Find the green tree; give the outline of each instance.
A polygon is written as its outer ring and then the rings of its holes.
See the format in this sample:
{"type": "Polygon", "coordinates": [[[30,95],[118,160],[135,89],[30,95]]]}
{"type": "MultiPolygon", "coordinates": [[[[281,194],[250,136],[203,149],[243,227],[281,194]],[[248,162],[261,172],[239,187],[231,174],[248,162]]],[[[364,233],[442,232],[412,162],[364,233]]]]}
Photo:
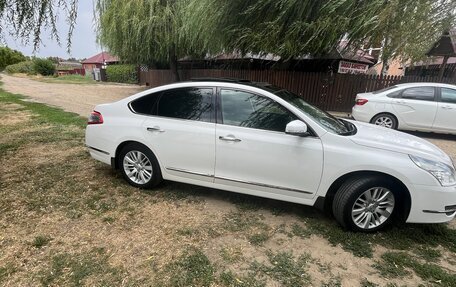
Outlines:
{"type": "Polygon", "coordinates": [[[441,35],[442,31],[454,24],[456,5],[456,0],[380,0],[361,1],[357,0],[324,0],[320,1],[302,0],[192,0],[184,14],[186,22],[183,27],[185,34],[195,36],[190,38],[189,45],[204,45],[209,52],[231,51],[236,50],[242,52],[273,53],[287,59],[308,54],[319,55],[327,53],[334,49],[342,39],[348,39],[347,50],[382,42],[385,46],[383,56],[385,60],[398,56],[405,60],[423,57],[426,50],[441,35]]]}
{"type": "Polygon", "coordinates": [[[100,43],[105,46],[113,53],[120,57],[124,62],[139,64],[148,64],[153,65],[157,63],[164,62],[168,63],[175,75],[177,80],[179,80],[179,75],[177,71],[177,62],[178,58],[186,54],[187,50],[184,41],[179,32],[182,26],[184,20],[182,13],[188,1],[186,0],[137,0],[133,1],[117,0],[97,0],[96,11],[97,9],[99,17],[98,22],[98,35],[100,43]]]}
{"type": "Polygon", "coordinates": [[[71,39],[76,21],[77,15],[77,6],[78,0],[14,0],[0,0],[0,37],[7,33],[17,38],[21,38],[26,45],[31,40],[36,50],[41,42],[41,34],[44,28],[50,30],[52,37],[60,44],[60,39],[56,23],[60,13],[64,13],[69,25],[69,29],[67,35],[67,48],[70,49],[71,45],[71,39]]]}
{"type": "Polygon", "coordinates": [[[404,62],[422,60],[434,42],[438,40],[442,33],[450,28],[455,24],[456,13],[456,1],[452,0],[389,0],[387,5],[383,5],[379,12],[376,25],[377,29],[373,29],[369,35],[372,42],[382,43],[383,50],[381,56],[381,60],[383,64],[382,73],[386,75],[391,59],[398,59],[404,62]]]}
{"type": "Polygon", "coordinates": [[[18,63],[24,61],[28,60],[27,59],[21,52],[11,49],[7,47],[0,47],[0,71],[4,70],[6,66],[18,63]]]}

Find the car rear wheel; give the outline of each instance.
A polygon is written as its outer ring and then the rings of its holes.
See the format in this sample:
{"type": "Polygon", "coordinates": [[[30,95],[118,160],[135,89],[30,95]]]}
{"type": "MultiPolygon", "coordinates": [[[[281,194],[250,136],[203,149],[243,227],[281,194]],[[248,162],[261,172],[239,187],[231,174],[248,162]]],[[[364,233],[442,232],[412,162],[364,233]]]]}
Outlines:
{"type": "Polygon", "coordinates": [[[141,144],[137,143],[129,143],[120,151],[118,165],[124,177],[128,183],[136,187],[145,188],[151,188],[157,186],[162,181],[162,177],[158,162],[155,156],[148,148],[141,144]]]}
{"type": "Polygon", "coordinates": [[[397,129],[398,123],[397,125],[397,121],[395,117],[389,114],[378,114],[380,115],[376,115],[372,120],[371,123],[384,127],[392,129],[397,129]]]}
{"type": "Polygon", "coordinates": [[[379,230],[391,223],[395,215],[399,205],[399,199],[397,195],[397,188],[390,182],[379,176],[370,176],[366,177],[353,178],[344,183],[339,189],[334,197],[333,206],[333,213],[337,221],[344,227],[354,231],[371,232],[379,230]]]}

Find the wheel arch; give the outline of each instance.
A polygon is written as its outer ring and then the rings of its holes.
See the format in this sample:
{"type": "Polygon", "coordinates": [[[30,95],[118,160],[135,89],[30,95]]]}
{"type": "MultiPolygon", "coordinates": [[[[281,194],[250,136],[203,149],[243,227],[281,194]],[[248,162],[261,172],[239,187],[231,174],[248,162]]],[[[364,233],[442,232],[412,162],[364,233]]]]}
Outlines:
{"type": "Polygon", "coordinates": [[[333,182],[328,189],[324,198],[320,200],[317,206],[318,207],[328,213],[332,213],[332,205],[334,197],[337,192],[343,183],[350,179],[354,177],[373,176],[381,176],[389,179],[399,186],[402,193],[403,204],[402,213],[400,219],[405,222],[410,212],[411,204],[411,197],[410,192],[406,185],[402,181],[396,177],[386,173],[377,171],[355,171],[342,175],[333,182]]]}
{"type": "Polygon", "coordinates": [[[118,145],[115,151],[115,157],[113,158],[111,158],[111,164],[114,169],[119,169],[119,167],[118,158],[121,151],[125,146],[132,143],[139,144],[150,150],[157,159],[158,160],[157,156],[156,155],[148,146],[141,142],[136,140],[125,140],[118,145]]]}

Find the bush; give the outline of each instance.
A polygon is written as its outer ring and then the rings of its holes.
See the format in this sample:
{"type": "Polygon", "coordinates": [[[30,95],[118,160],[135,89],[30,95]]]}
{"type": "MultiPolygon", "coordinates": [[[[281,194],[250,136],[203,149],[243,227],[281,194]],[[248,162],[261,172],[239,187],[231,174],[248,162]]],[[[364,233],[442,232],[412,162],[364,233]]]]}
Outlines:
{"type": "Polygon", "coordinates": [[[5,68],[5,72],[10,74],[21,73],[32,75],[32,74],[36,74],[35,70],[34,69],[34,65],[33,61],[24,61],[16,64],[10,65],[9,65],[5,68]]]}
{"type": "Polygon", "coordinates": [[[36,73],[40,74],[44,76],[48,76],[53,75],[56,71],[56,69],[54,64],[51,60],[36,58],[38,59],[34,59],[33,63],[34,63],[33,67],[36,73]]]}
{"type": "Polygon", "coordinates": [[[138,83],[138,77],[137,70],[135,65],[123,64],[119,64],[121,65],[111,65],[107,67],[106,71],[107,77],[107,81],[111,82],[126,83],[134,84],[138,83]]]}
{"type": "Polygon", "coordinates": [[[22,62],[27,60],[25,56],[20,52],[15,50],[13,50],[7,47],[0,47],[0,71],[4,70],[7,66],[22,62]]]}

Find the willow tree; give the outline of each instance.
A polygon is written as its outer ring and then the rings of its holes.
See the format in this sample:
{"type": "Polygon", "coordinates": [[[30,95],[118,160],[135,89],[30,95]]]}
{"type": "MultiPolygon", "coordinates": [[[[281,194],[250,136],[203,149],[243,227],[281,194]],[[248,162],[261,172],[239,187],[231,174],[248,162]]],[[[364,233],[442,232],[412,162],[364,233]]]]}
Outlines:
{"type": "Polygon", "coordinates": [[[68,51],[71,46],[71,40],[77,17],[77,8],[78,0],[23,0],[0,0],[0,37],[4,37],[5,34],[9,34],[13,37],[20,39],[25,44],[32,43],[36,51],[41,43],[41,37],[43,30],[49,30],[52,37],[60,44],[60,38],[58,28],[56,22],[63,12],[69,26],[67,33],[67,39],[66,40],[68,51]]]}
{"type": "Polygon", "coordinates": [[[455,24],[456,14],[456,1],[452,0],[390,0],[387,5],[383,5],[379,12],[375,27],[369,34],[371,42],[381,43],[382,48],[381,61],[383,64],[382,73],[386,74],[388,70],[390,61],[394,59],[402,60],[403,62],[420,60],[426,57],[426,52],[431,48],[432,44],[436,42],[443,32],[447,30],[455,24]]]}
{"type": "Polygon", "coordinates": [[[383,1],[335,0],[326,0],[320,1],[306,0],[192,0],[186,12],[185,18],[189,19],[184,27],[187,33],[198,31],[190,44],[199,45],[203,42],[209,51],[229,50],[238,50],[242,52],[267,53],[272,53],[286,58],[302,56],[308,54],[323,54],[329,52],[348,33],[353,41],[358,41],[365,38],[366,32],[373,28],[377,19],[376,12],[383,1]]]}
{"type": "Polygon", "coordinates": [[[381,0],[362,1],[356,0],[232,0],[192,0],[185,13],[186,22],[183,27],[186,34],[194,33],[194,37],[190,39],[190,46],[203,44],[210,52],[239,50],[240,52],[273,53],[287,59],[308,54],[319,55],[330,52],[344,39],[348,39],[349,44],[345,47],[354,49],[374,44],[386,43],[383,56],[387,58],[394,54],[402,56],[406,59],[424,54],[425,47],[429,47],[445,28],[453,23],[456,1],[452,0],[381,0]]]}
{"type": "Polygon", "coordinates": [[[98,13],[98,37],[101,44],[107,47],[110,51],[118,56],[124,61],[140,64],[153,64],[157,62],[167,62],[179,81],[179,75],[177,69],[177,63],[178,57],[185,55],[187,51],[179,34],[179,31],[183,21],[182,12],[188,2],[185,0],[136,0],[132,1],[118,0],[97,0],[96,9],[98,13]]]}

